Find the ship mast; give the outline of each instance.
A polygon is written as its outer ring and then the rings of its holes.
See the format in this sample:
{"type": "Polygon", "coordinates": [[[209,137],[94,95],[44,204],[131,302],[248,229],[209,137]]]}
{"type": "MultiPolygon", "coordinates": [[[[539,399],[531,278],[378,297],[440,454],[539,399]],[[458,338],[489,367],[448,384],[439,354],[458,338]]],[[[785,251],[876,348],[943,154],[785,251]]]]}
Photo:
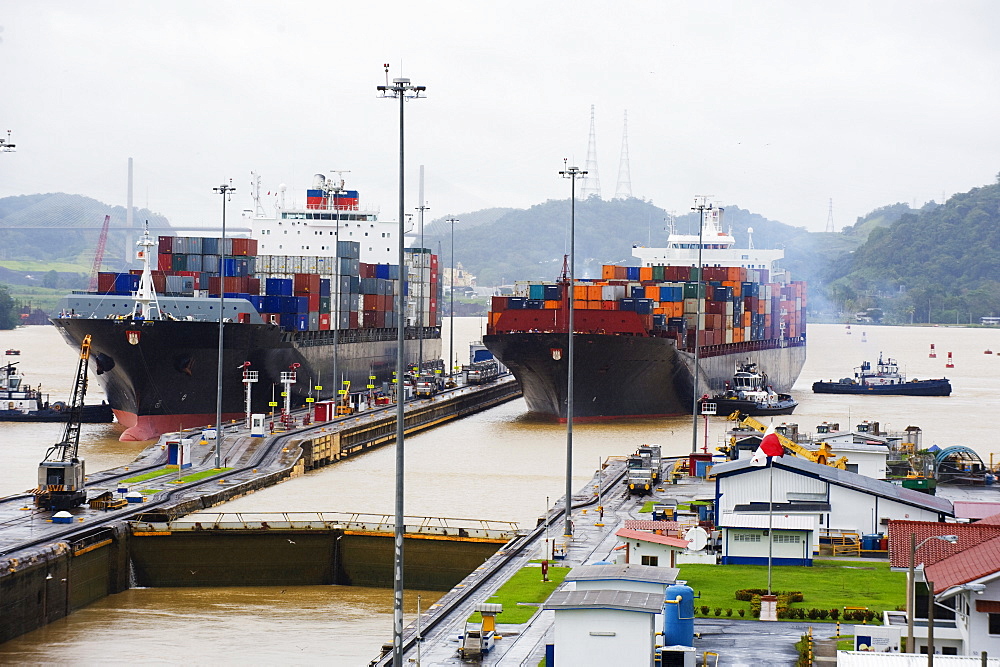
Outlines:
{"type": "Polygon", "coordinates": [[[152,280],[150,264],[151,250],[155,245],[148,231],[148,219],[145,224],[144,235],[135,243],[139,249],[136,252],[136,259],[140,261],[142,266],[138,289],[134,294],[134,303],[132,313],[132,319],[162,319],[162,314],[152,280]]]}

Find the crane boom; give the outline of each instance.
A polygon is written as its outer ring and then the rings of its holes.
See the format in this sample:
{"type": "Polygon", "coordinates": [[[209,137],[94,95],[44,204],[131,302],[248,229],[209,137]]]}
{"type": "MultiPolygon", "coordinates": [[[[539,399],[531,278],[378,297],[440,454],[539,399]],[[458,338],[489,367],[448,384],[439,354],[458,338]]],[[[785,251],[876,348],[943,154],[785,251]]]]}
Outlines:
{"type": "MultiPolygon", "coordinates": [[[[835,460],[829,444],[825,442],[820,443],[816,451],[803,447],[780,433],[775,433],[782,446],[788,451],[800,457],[813,462],[845,470],[848,460],[845,456],[835,460]]],[[[747,415],[741,415],[738,410],[727,416],[727,420],[734,421],[739,425],[763,433],[767,430],[763,424],[752,417],[747,415]]]]}
{"type": "Polygon", "coordinates": [[[96,291],[98,286],[98,276],[103,259],[108,234],[110,219],[110,215],[106,215],[103,224],[98,240],[90,278],[89,291],[96,291]]]}

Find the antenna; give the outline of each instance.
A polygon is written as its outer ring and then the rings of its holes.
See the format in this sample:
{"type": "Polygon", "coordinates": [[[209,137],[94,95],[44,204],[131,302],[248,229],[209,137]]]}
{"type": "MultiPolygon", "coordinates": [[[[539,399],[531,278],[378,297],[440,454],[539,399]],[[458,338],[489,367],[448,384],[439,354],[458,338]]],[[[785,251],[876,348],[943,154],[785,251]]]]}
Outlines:
{"type": "Polygon", "coordinates": [[[627,109],[624,116],[624,123],[622,137],[622,144],[618,176],[615,199],[626,199],[632,197],[627,136],[627,109]]]}
{"type": "Polygon", "coordinates": [[[586,176],[580,189],[580,195],[581,199],[586,199],[593,195],[601,197],[601,189],[598,171],[596,149],[595,109],[594,105],[591,105],[591,115],[587,162],[586,163],[586,176]]]}
{"type": "Polygon", "coordinates": [[[834,233],[835,231],[834,225],[833,208],[832,198],[830,198],[829,201],[828,216],[825,231],[829,233],[834,233]]]}

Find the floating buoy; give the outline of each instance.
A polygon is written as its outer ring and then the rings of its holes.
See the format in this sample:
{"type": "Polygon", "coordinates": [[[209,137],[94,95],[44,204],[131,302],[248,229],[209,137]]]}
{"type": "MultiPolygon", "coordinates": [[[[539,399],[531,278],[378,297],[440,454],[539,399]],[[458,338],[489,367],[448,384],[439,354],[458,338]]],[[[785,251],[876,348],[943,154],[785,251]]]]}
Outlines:
{"type": "Polygon", "coordinates": [[[936,355],[935,344],[933,343],[930,344],[930,349],[929,358],[936,358],[936,355]]]}
{"type": "Polygon", "coordinates": [[[850,335],[852,333],[851,331],[851,327],[848,323],[848,325],[846,325],[846,334],[850,335]]]}
{"type": "Polygon", "coordinates": [[[862,334],[862,338],[861,342],[863,343],[867,342],[866,338],[866,334],[863,330],[862,334]]]}
{"type": "Polygon", "coordinates": [[[947,359],[946,368],[954,368],[954,365],[952,357],[952,352],[948,352],[947,355],[947,359]]]}
{"type": "Polygon", "coordinates": [[[988,349],[987,348],[984,352],[984,354],[991,355],[993,354],[992,350],[988,349]]]}

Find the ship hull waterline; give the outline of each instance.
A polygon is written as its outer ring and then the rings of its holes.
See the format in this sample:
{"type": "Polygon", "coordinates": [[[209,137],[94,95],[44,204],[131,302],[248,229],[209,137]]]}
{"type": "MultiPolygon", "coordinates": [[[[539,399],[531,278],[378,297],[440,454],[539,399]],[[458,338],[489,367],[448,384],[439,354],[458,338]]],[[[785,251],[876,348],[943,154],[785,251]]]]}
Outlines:
{"type": "MultiPolygon", "coordinates": [[[[92,336],[91,365],[119,422],[126,428],[119,438],[124,441],[155,439],[162,433],[214,424],[216,416],[218,355],[218,323],[201,321],[59,318],[52,320],[69,343],[75,346],[87,333],[92,336]]],[[[332,376],[334,349],[338,349],[338,375],[351,383],[352,392],[373,383],[378,390],[392,378],[396,360],[395,331],[369,330],[363,334],[351,332],[358,340],[332,345],[332,331],[284,332],[275,324],[225,323],[224,328],[223,357],[222,418],[226,422],[245,418],[246,390],[243,381],[244,362],[259,375],[251,390],[251,412],[265,414],[279,413],[284,405],[280,375],[297,364],[296,381],[291,387],[291,405],[302,406],[310,396],[316,401],[333,399],[337,386],[332,376]]],[[[423,339],[424,360],[440,358],[440,338],[423,339]]],[[[408,339],[404,346],[404,359],[407,366],[418,363],[418,339],[408,339]]]]}
{"type": "MultiPolygon", "coordinates": [[[[673,341],[667,338],[579,333],[574,335],[574,422],[662,417],[690,414],[693,400],[694,354],[676,348],[673,341]]],[[[485,335],[482,342],[511,371],[519,383],[530,412],[562,421],[567,420],[566,403],[568,336],[564,333],[543,333],[527,332],[485,335]]],[[[698,363],[700,374],[699,391],[709,393],[722,390],[731,378],[734,361],[750,359],[768,370],[769,381],[776,391],[787,392],[798,376],[807,356],[804,342],[788,341],[783,345],[762,343],[713,347],[698,363]]]]}

